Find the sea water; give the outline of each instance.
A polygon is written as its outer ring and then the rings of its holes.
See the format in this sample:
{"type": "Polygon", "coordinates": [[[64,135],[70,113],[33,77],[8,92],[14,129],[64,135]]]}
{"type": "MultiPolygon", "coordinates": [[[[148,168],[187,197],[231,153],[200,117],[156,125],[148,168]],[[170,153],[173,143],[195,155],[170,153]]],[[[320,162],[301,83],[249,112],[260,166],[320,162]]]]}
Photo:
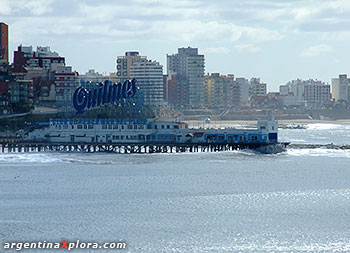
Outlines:
{"type": "MultiPolygon", "coordinates": [[[[22,153],[0,154],[0,242],[31,242],[36,241],[59,242],[63,240],[93,242],[105,242],[122,241],[127,243],[127,248],[120,252],[321,252],[350,251],[350,150],[322,149],[289,149],[284,153],[268,155],[247,151],[236,151],[213,153],[153,154],[69,153],[22,153]]],[[[319,143],[350,144],[349,126],[334,124],[311,124],[305,129],[280,129],[280,139],[294,143],[319,143]]],[[[77,249],[73,252],[104,252],[77,249]]],[[[26,252],[52,252],[49,250],[30,250],[26,252]]]]}

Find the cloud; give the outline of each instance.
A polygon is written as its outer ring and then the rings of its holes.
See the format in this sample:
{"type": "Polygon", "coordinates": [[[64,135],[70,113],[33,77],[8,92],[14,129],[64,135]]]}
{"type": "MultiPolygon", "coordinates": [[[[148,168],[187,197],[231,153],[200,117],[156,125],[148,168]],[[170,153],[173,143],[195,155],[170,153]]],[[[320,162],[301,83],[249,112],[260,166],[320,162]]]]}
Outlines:
{"type": "Polygon", "coordinates": [[[256,53],[260,51],[260,48],[257,47],[251,44],[239,44],[241,45],[237,45],[236,44],[235,49],[240,52],[245,52],[256,53]]]}
{"type": "Polygon", "coordinates": [[[225,47],[210,47],[205,49],[204,48],[203,53],[207,54],[205,53],[212,54],[226,54],[230,53],[230,49],[229,49],[225,47]]]}
{"type": "Polygon", "coordinates": [[[334,49],[328,45],[322,44],[320,45],[312,46],[303,51],[300,55],[302,57],[307,57],[318,56],[324,53],[330,52],[334,49]]]}
{"type": "Polygon", "coordinates": [[[266,41],[283,39],[284,35],[280,31],[259,25],[247,25],[221,19],[219,14],[226,8],[213,9],[210,3],[206,1],[171,0],[167,1],[153,0],[128,0],[110,1],[102,0],[97,2],[86,0],[69,1],[65,0],[56,1],[48,0],[20,0],[12,1],[0,0],[10,7],[6,10],[8,14],[15,40],[28,36],[32,37],[46,35],[46,36],[65,35],[72,37],[81,36],[89,40],[95,40],[102,37],[111,40],[142,40],[146,39],[154,41],[179,41],[188,42],[203,41],[214,43],[227,43],[240,41],[242,43],[258,43],[266,41]]]}
{"type": "MultiPolygon", "coordinates": [[[[53,0],[18,0],[14,1],[8,0],[0,0],[0,13],[5,15],[16,14],[23,15],[28,13],[35,15],[41,15],[45,14],[45,15],[49,14],[52,10],[51,6],[53,2],[53,0]]],[[[26,14],[24,17],[27,16],[26,14]]]]}
{"type": "Polygon", "coordinates": [[[11,8],[10,3],[6,0],[0,0],[0,14],[5,15],[10,15],[11,13],[11,8]]]}

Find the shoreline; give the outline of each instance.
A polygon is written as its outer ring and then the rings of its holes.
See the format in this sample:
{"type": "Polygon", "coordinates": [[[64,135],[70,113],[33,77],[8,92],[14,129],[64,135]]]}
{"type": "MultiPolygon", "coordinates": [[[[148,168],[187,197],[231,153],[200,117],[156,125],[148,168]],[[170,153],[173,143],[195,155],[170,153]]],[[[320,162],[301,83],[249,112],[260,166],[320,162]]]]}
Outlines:
{"type": "MultiPolygon", "coordinates": [[[[220,125],[218,126],[242,125],[255,125],[257,124],[257,120],[212,120],[211,123],[204,123],[203,121],[195,120],[185,120],[184,122],[188,123],[190,128],[191,126],[196,127],[202,127],[204,126],[207,127],[220,125]]],[[[294,119],[290,120],[278,120],[279,125],[298,124],[337,124],[350,125],[350,119],[340,120],[319,120],[303,119],[299,119],[295,120],[294,119]]]]}

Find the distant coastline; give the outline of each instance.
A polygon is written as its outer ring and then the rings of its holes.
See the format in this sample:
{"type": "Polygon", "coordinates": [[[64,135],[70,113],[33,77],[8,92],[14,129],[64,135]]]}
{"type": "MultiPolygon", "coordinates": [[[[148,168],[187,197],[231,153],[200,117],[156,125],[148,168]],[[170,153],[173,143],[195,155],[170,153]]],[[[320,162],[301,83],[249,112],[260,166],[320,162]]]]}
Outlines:
{"type": "MultiPolygon", "coordinates": [[[[199,127],[227,127],[241,125],[256,125],[257,120],[215,120],[213,121],[209,124],[199,120],[186,120],[184,121],[190,125],[188,126],[199,127]]],[[[350,119],[336,120],[322,120],[302,119],[293,119],[289,120],[278,120],[279,125],[296,124],[335,124],[350,125],[350,119]]]]}

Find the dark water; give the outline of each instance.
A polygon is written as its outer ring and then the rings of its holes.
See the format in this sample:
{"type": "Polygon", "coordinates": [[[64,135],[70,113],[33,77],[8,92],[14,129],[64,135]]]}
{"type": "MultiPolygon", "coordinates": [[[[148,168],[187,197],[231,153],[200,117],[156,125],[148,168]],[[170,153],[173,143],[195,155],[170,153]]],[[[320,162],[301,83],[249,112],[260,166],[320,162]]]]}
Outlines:
{"type": "MultiPolygon", "coordinates": [[[[248,151],[240,152],[124,155],[116,154],[45,153],[25,154],[0,154],[0,243],[15,241],[54,241],[71,240],[105,242],[122,240],[128,244],[127,249],[120,252],[242,252],[305,252],[350,251],[350,151],[323,149],[291,149],[284,153],[272,155],[263,155],[248,151]]],[[[321,143],[350,144],[349,129],[344,125],[310,125],[308,130],[282,130],[279,137],[283,140],[291,140],[295,143],[321,143]]],[[[89,252],[89,250],[77,250],[74,252],[89,252]]]]}

